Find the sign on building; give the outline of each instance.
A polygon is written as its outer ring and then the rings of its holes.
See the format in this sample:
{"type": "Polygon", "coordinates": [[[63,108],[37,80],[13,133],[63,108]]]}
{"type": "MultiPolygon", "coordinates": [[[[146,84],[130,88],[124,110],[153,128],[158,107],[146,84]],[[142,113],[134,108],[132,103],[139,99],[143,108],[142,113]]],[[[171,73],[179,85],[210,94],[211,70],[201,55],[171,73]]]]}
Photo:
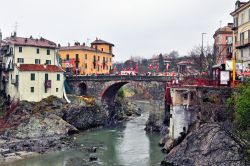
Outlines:
{"type": "Polygon", "coordinates": [[[228,85],[228,83],[230,80],[230,71],[221,71],[220,76],[220,84],[223,85],[228,85]]]}

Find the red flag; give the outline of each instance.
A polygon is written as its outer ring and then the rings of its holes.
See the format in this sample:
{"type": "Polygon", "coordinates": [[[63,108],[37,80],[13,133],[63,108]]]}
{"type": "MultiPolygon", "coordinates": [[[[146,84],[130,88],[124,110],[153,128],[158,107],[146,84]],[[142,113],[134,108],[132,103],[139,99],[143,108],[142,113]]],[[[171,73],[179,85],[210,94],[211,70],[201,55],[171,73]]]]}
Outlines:
{"type": "Polygon", "coordinates": [[[136,65],[136,69],[135,69],[138,74],[139,67],[138,62],[136,65]]]}
{"type": "Polygon", "coordinates": [[[170,65],[171,64],[167,63],[166,68],[166,72],[168,72],[168,70],[170,65]]]}

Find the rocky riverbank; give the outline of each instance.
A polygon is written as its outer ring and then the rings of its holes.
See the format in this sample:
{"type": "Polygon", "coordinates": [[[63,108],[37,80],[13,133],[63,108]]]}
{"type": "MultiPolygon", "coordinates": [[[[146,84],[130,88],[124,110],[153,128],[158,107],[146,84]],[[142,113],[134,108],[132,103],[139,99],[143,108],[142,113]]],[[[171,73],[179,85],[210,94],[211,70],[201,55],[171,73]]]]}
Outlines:
{"type": "Polygon", "coordinates": [[[138,109],[135,109],[135,106],[128,103],[116,103],[115,108],[117,110],[110,110],[106,107],[96,105],[91,99],[87,101],[87,98],[78,97],[74,97],[73,101],[70,105],[63,100],[52,96],[37,103],[22,101],[22,102],[13,104],[1,120],[2,124],[1,126],[0,147],[0,162],[6,162],[24,158],[28,156],[46,152],[66,149],[74,147],[71,135],[79,132],[79,130],[85,130],[102,126],[114,125],[129,118],[128,117],[138,113],[138,109]]]}
{"type": "Polygon", "coordinates": [[[230,133],[218,124],[214,123],[204,123],[197,129],[189,133],[186,137],[181,143],[181,144],[171,149],[162,163],[162,165],[183,165],[187,166],[218,165],[235,165],[239,166],[248,165],[244,159],[244,154],[242,150],[241,144],[235,140],[230,133]]]}

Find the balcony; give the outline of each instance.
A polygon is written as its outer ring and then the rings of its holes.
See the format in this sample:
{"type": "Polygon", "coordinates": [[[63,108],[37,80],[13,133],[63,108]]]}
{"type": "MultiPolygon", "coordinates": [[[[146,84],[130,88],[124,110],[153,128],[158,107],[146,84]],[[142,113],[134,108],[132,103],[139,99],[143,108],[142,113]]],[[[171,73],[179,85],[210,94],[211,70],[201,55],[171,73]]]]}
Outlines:
{"type": "Polygon", "coordinates": [[[233,31],[237,31],[238,30],[238,26],[235,26],[235,24],[232,28],[233,31]]]}
{"type": "Polygon", "coordinates": [[[237,41],[235,45],[237,49],[239,49],[250,46],[250,38],[242,40],[238,42],[237,41]]]}
{"type": "Polygon", "coordinates": [[[45,80],[44,87],[45,85],[45,89],[51,88],[51,80],[45,80]]]}
{"type": "Polygon", "coordinates": [[[79,63],[80,62],[79,58],[76,58],[75,61],[75,63],[79,63]]]}

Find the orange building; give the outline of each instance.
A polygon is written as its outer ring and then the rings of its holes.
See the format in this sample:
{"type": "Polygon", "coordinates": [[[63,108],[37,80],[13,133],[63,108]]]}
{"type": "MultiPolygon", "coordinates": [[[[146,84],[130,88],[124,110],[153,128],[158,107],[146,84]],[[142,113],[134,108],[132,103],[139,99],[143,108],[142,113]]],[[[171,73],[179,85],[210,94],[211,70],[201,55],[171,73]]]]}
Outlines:
{"type": "Polygon", "coordinates": [[[111,69],[112,69],[112,58],[114,57],[113,52],[113,50],[114,44],[104,41],[105,40],[96,39],[95,41],[91,43],[91,47],[89,47],[84,44],[82,45],[78,42],[75,43],[74,46],[61,47],[59,50],[59,54],[62,60],[62,66],[67,72],[71,72],[74,74],[84,75],[89,74],[109,74],[111,69]]]}

